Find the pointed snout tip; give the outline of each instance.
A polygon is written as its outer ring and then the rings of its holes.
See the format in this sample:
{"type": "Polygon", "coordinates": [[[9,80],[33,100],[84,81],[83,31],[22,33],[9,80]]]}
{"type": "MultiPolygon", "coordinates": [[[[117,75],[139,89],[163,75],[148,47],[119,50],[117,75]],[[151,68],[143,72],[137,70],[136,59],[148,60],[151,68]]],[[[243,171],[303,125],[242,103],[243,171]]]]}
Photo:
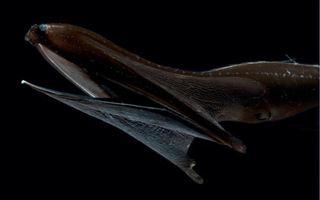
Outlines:
{"type": "Polygon", "coordinates": [[[34,25],[30,27],[30,28],[26,34],[24,40],[25,38],[25,41],[29,42],[34,46],[38,43],[38,39],[37,32],[38,26],[39,25],[35,24],[34,25]]]}
{"type": "Polygon", "coordinates": [[[26,34],[24,40],[25,38],[25,41],[29,42],[34,46],[40,41],[38,33],[39,34],[41,32],[46,32],[48,29],[48,25],[46,24],[41,24],[39,25],[36,24],[32,25],[26,34]]]}

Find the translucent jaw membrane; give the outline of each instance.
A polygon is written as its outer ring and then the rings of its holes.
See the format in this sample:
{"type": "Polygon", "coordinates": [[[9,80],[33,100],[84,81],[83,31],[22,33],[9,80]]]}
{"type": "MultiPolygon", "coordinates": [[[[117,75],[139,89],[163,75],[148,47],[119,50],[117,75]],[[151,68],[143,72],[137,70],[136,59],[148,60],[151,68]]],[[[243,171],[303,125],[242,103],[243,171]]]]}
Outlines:
{"type": "Polygon", "coordinates": [[[112,98],[112,96],[107,93],[98,83],[94,82],[86,72],[82,68],[53,52],[51,50],[40,44],[37,44],[37,48],[43,57],[58,71],[70,81],[79,88],[83,91],[90,96],[94,98],[112,98]]]}
{"type": "Polygon", "coordinates": [[[246,153],[246,146],[221,126],[220,121],[234,121],[252,123],[282,119],[319,105],[319,66],[295,63],[273,62],[252,62],[239,64],[201,72],[181,70],[160,65],[149,61],[127,51],[99,35],[86,29],[77,26],[66,24],[43,24],[32,26],[25,37],[56,70],[91,97],[83,97],[50,90],[22,81],[32,88],[120,129],[127,133],[175,164],[197,183],[203,183],[202,178],[191,168],[196,164],[188,155],[188,150],[194,138],[200,138],[229,147],[240,153],[246,153]],[[132,99],[141,100],[136,97],[140,95],[154,103],[160,108],[148,107],[142,102],[140,106],[128,104],[111,102],[112,97],[122,92],[129,95],[120,95],[122,102],[132,99]],[[119,86],[109,94],[106,87],[113,84],[119,86]],[[104,102],[96,98],[105,98],[104,102]]]}

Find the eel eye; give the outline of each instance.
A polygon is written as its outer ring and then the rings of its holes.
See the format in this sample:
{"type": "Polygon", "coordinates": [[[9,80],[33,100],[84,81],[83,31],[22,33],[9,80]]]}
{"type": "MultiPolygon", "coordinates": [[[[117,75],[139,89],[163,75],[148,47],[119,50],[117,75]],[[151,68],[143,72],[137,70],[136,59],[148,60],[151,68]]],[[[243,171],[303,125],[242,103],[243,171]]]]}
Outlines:
{"type": "Polygon", "coordinates": [[[47,26],[45,24],[41,24],[40,26],[39,24],[39,29],[44,32],[47,30],[47,26]]]}
{"type": "Polygon", "coordinates": [[[259,120],[263,120],[270,119],[271,121],[272,117],[271,112],[267,113],[259,113],[255,114],[256,118],[259,120]]]}
{"type": "Polygon", "coordinates": [[[267,118],[267,114],[265,113],[259,113],[255,114],[256,118],[259,120],[266,120],[267,118]]]}

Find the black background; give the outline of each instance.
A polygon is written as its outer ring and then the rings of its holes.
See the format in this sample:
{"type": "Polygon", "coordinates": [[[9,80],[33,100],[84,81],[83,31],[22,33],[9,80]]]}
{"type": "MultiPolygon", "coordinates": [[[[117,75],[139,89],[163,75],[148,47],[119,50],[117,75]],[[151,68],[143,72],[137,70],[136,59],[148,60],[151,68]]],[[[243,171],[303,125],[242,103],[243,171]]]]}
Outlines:
{"type": "Polygon", "coordinates": [[[256,3],[225,2],[224,4],[197,5],[149,3],[143,4],[120,2],[116,5],[109,2],[88,2],[69,5],[65,2],[52,2],[40,3],[30,2],[9,6],[8,11],[2,18],[5,22],[2,29],[2,44],[4,48],[2,72],[4,79],[2,98],[5,114],[3,133],[3,164],[6,168],[4,182],[12,196],[38,197],[63,196],[73,197],[88,195],[92,198],[97,195],[104,198],[125,197],[135,198],[144,196],[152,198],[166,197],[222,199],[289,199],[294,197],[301,199],[318,199],[319,185],[318,123],[319,117],[317,108],[284,121],[254,125],[235,123],[224,123],[225,127],[248,146],[247,154],[242,155],[228,148],[212,143],[196,140],[190,150],[190,155],[198,161],[195,169],[204,179],[204,185],[197,185],[175,166],[129,136],[108,125],[36,92],[20,84],[21,79],[43,86],[72,93],[82,93],[50,66],[30,44],[24,41],[24,35],[32,24],[58,22],[69,23],[81,26],[98,33],[122,47],[145,58],[160,64],[185,69],[204,70],[243,62],[262,61],[282,61],[287,60],[286,54],[300,63],[318,64],[319,40],[318,1],[299,2],[277,3],[268,1],[256,3]]]}

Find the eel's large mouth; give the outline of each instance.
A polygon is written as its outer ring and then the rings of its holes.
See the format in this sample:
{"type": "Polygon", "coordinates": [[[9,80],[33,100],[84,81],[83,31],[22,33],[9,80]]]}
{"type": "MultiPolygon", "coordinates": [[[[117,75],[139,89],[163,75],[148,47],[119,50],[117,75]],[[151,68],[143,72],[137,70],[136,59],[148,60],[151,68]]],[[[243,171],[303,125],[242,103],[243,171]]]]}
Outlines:
{"type": "MultiPolygon", "coordinates": [[[[124,97],[121,101],[125,100],[127,102],[133,104],[138,104],[142,106],[153,107],[161,107],[156,103],[147,98],[142,95],[136,93],[124,87],[117,82],[113,82],[102,77],[93,77],[94,73],[89,74],[86,69],[82,67],[68,59],[58,53],[55,49],[51,48],[52,45],[47,40],[47,35],[54,35],[55,33],[50,33],[51,29],[57,25],[51,24],[44,24],[38,25],[34,24],[25,35],[25,40],[31,43],[40,53],[50,65],[54,67],[59,73],[69,80],[72,84],[76,86],[88,95],[93,98],[102,99],[114,99],[114,101],[118,101],[120,99],[117,97],[124,97]]],[[[35,89],[32,84],[28,85],[34,89],[35,89]]],[[[29,82],[23,81],[21,82],[25,84],[29,82]]]]}
{"type": "MultiPolygon", "coordinates": [[[[210,122],[203,118],[197,119],[208,125],[205,127],[196,120],[192,119],[193,116],[199,117],[199,115],[186,105],[181,108],[176,108],[175,102],[177,101],[175,96],[167,92],[156,84],[141,76],[137,72],[126,65],[137,64],[146,65],[147,61],[138,61],[140,58],[123,50],[110,42],[105,45],[107,40],[103,39],[98,40],[99,36],[84,29],[79,28],[75,26],[58,24],[43,24],[32,26],[24,38],[31,43],[52,66],[71,82],[91,97],[101,99],[109,99],[115,97],[113,88],[108,89],[108,83],[111,82],[119,87],[129,90],[137,95],[143,96],[147,101],[143,100],[136,103],[133,96],[129,98],[120,98],[128,103],[141,106],[166,108],[176,114],[182,120],[191,125],[200,129],[203,134],[212,134],[215,142],[229,146],[240,152],[245,153],[246,149],[240,140],[236,140],[227,132],[215,124],[209,125],[210,122]],[[222,135],[218,136],[208,129],[208,127],[212,128],[222,135]],[[181,109],[186,109],[191,113],[186,116],[181,109]],[[161,98],[156,95],[162,94],[161,98]]],[[[117,90],[117,94],[124,95],[117,90]]],[[[24,81],[21,83],[28,83],[24,81]]]]}
{"type": "Polygon", "coordinates": [[[46,46],[41,44],[40,41],[44,36],[45,32],[48,28],[47,25],[33,25],[27,33],[25,37],[25,40],[30,42],[33,46],[35,46],[37,49],[46,60],[49,63],[66,78],[83,91],[90,96],[94,98],[111,98],[112,96],[100,85],[91,79],[89,75],[85,71],[84,69],[59,55],[54,52],[46,46]]]}

